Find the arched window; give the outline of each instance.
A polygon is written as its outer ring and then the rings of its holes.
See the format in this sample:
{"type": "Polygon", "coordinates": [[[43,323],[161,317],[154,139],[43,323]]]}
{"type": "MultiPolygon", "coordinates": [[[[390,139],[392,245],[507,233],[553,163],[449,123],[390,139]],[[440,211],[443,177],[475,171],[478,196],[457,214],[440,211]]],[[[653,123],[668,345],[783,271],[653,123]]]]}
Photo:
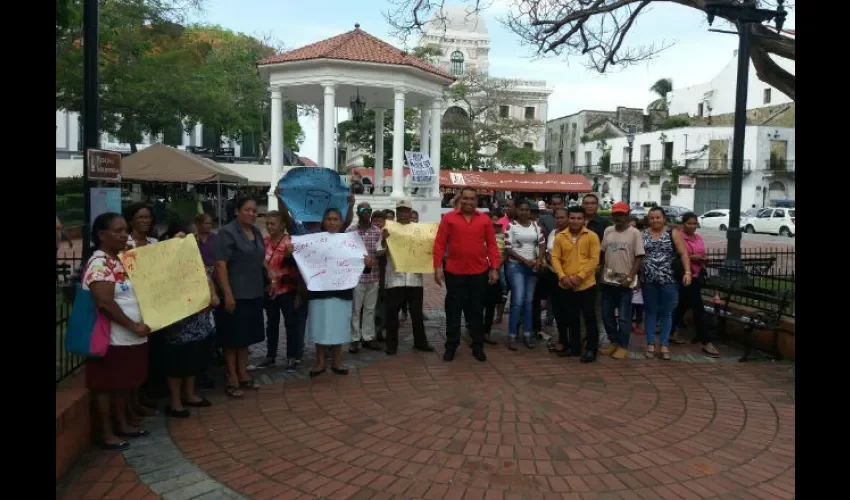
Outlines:
{"type": "Polygon", "coordinates": [[[451,55],[451,71],[452,75],[458,76],[463,75],[464,71],[464,55],[459,51],[454,51],[451,55]]]}

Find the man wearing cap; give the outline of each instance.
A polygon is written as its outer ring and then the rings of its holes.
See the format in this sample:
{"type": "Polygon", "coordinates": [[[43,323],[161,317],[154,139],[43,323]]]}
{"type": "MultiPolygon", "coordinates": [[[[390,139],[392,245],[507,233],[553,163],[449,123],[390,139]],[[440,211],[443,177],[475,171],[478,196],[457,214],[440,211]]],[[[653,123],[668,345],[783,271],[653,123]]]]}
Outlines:
{"type": "Polygon", "coordinates": [[[601,249],[603,255],[602,276],[602,318],[605,330],[613,348],[611,357],[615,359],[627,358],[631,331],[632,305],[633,290],[637,285],[636,277],[642,263],[644,252],[642,236],[639,230],[630,226],[629,219],[630,208],[626,202],[616,202],[612,208],[612,216],[615,224],[605,229],[601,249]],[[619,310],[619,322],[616,314],[619,310]]]}
{"type": "MultiPolygon", "coordinates": [[[[387,256],[385,273],[386,299],[386,355],[397,355],[398,348],[399,310],[407,303],[412,324],[414,343],[413,349],[424,352],[433,352],[434,348],[429,345],[425,332],[423,311],[424,285],[422,273],[406,273],[396,272],[391,256],[387,256]]],[[[411,222],[412,208],[412,203],[408,198],[397,201],[396,210],[396,223],[406,225],[411,222]]],[[[392,233],[385,228],[382,234],[382,239],[377,250],[389,252],[386,240],[392,237],[392,233]]]]}
{"type": "MultiPolygon", "coordinates": [[[[351,326],[352,341],[349,352],[354,353],[359,352],[361,341],[364,348],[372,350],[380,350],[381,346],[375,341],[375,312],[379,291],[380,270],[378,265],[374,265],[363,272],[357,285],[354,290],[352,319],[351,326]]],[[[372,224],[371,219],[372,208],[368,202],[362,202],[357,205],[358,224],[348,228],[345,232],[357,232],[363,241],[369,256],[376,262],[381,253],[377,250],[381,237],[381,230],[372,224]]]]}

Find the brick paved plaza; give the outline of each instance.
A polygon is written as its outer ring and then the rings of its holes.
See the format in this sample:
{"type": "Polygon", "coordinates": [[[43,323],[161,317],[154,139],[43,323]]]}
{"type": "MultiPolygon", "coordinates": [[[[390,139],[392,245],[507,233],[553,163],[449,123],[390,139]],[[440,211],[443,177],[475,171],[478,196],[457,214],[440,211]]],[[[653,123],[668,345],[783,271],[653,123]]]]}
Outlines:
{"type": "MultiPolygon", "coordinates": [[[[714,361],[699,355],[695,346],[674,346],[674,361],[646,360],[639,356],[618,362],[602,356],[596,364],[581,365],[576,358],[557,358],[542,348],[511,353],[502,346],[487,347],[488,362],[479,364],[463,346],[452,364],[441,361],[444,330],[441,292],[430,284],[426,293],[427,331],[437,353],[412,353],[409,321],[405,326],[400,355],[389,358],[382,353],[346,354],[346,364],[353,368],[349,376],[322,375],[311,382],[305,375],[311,361],[307,358],[297,374],[284,374],[281,369],[254,373],[263,386],[243,400],[227,400],[220,390],[207,394],[215,406],[198,410],[187,420],[151,417],[145,425],[153,435],[132,442],[132,448],[121,455],[94,451],[84,456],[57,487],[57,498],[174,499],[260,498],[275,499],[522,499],[606,499],[793,498],[795,489],[795,393],[793,364],[784,362],[736,363],[737,349],[719,344],[723,357],[714,361]]],[[[640,346],[645,338],[635,336],[633,343],[640,346]]]]}

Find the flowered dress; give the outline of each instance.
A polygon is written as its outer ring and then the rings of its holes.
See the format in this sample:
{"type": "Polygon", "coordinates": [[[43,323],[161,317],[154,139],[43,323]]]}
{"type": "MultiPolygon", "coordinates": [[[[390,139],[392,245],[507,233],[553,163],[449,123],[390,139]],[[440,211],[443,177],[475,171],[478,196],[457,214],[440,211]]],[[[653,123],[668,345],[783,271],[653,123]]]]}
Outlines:
{"type": "MultiPolygon", "coordinates": [[[[135,322],[142,322],[140,307],[131,282],[127,277],[122,262],[117,258],[111,257],[101,250],[97,250],[93,254],[86,266],[80,286],[85,290],[90,290],[90,284],[97,282],[105,282],[114,283],[114,300],[128,318],[135,322]]],[[[148,341],[147,337],[140,337],[123,326],[113,321],[111,325],[111,334],[110,345],[123,346],[129,346],[143,344],[148,341]]]]}

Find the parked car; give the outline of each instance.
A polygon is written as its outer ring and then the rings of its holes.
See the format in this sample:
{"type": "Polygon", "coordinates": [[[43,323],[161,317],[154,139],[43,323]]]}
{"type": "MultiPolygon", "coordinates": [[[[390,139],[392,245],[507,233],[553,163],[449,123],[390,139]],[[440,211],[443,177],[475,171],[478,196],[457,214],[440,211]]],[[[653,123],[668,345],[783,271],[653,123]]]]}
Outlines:
{"type": "Polygon", "coordinates": [[[745,231],[750,234],[759,233],[777,234],[782,236],[793,237],[796,233],[795,218],[796,208],[766,208],[759,211],[757,215],[746,220],[745,231]]]}
{"type": "Polygon", "coordinates": [[[660,206],[665,212],[668,223],[673,224],[681,224],[682,220],[681,218],[683,214],[693,211],[687,207],[675,206],[660,206]]]}
{"type": "Polygon", "coordinates": [[[714,209],[706,212],[697,218],[700,228],[717,229],[721,231],[727,231],[729,224],[729,209],[714,209]]]}

